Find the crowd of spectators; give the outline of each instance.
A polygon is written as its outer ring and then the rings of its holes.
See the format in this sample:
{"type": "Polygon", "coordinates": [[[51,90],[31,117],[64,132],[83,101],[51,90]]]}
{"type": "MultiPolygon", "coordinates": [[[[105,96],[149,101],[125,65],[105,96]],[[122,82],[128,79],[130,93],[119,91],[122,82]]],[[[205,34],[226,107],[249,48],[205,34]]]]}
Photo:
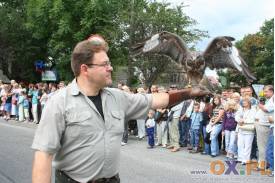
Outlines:
{"type": "MultiPolygon", "coordinates": [[[[255,170],[260,171],[270,170],[270,176],[273,176],[274,163],[273,158],[274,154],[273,149],[274,143],[273,139],[274,107],[274,88],[271,84],[264,87],[264,96],[260,98],[255,98],[252,87],[248,86],[240,88],[239,92],[233,89],[227,89],[211,97],[207,96],[201,99],[191,100],[187,100],[169,109],[160,109],[153,111],[149,111],[147,119],[140,119],[129,121],[125,127],[125,131],[122,140],[122,145],[127,145],[128,135],[132,133],[139,139],[142,139],[147,136],[149,149],[160,146],[174,152],[187,149],[191,153],[199,153],[213,157],[216,157],[224,154],[227,161],[236,161],[244,165],[251,163],[257,164],[255,170]],[[154,133],[154,138],[151,137],[154,133]]],[[[177,86],[173,85],[169,88],[153,85],[149,88],[140,88],[132,90],[127,86],[122,83],[118,83],[118,88],[127,92],[136,93],[142,93],[167,92],[170,90],[177,90],[177,86]]]]}
{"type": "Polygon", "coordinates": [[[12,119],[20,122],[33,123],[38,124],[40,119],[41,114],[46,103],[49,97],[50,97],[57,91],[65,86],[65,84],[62,80],[59,84],[51,83],[35,83],[37,84],[31,83],[27,84],[23,83],[18,83],[14,80],[10,80],[12,81],[8,84],[4,84],[1,80],[0,83],[0,99],[1,97],[0,106],[0,116],[7,121],[12,119]]]}
{"type": "MultiPolygon", "coordinates": [[[[273,160],[274,153],[273,149],[274,143],[273,137],[274,107],[274,89],[272,85],[266,85],[264,88],[264,97],[260,98],[253,97],[253,89],[249,86],[240,88],[239,92],[232,89],[223,90],[221,94],[217,94],[194,100],[187,100],[169,109],[164,109],[150,110],[146,119],[136,119],[125,123],[121,145],[127,145],[129,134],[134,134],[140,140],[144,139],[147,135],[149,149],[160,147],[166,148],[173,152],[187,149],[191,153],[201,153],[201,155],[207,155],[214,157],[224,154],[226,159],[232,161],[236,161],[244,165],[248,163],[257,163],[256,170],[261,171],[269,169],[271,173],[269,175],[273,176],[274,164],[273,160]]],[[[51,83],[29,83],[28,85],[11,80],[11,84],[5,84],[0,81],[0,117],[8,121],[12,119],[21,122],[38,124],[44,107],[48,99],[59,90],[65,87],[65,83],[62,80],[59,84],[51,83]]],[[[117,88],[129,93],[137,93],[144,94],[148,93],[167,92],[170,90],[177,90],[177,86],[173,85],[167,88],[161,86],[153,85],[149,88],[143,88],[131,89],[120,81],[117,88]]]]}

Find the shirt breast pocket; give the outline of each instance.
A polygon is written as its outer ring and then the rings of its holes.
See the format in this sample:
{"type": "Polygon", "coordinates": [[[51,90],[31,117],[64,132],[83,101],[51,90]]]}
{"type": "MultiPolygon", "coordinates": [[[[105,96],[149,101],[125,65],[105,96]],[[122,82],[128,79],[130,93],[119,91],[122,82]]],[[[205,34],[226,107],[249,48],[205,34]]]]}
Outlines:
{"type": "Polygon", "coordinates": [[[68,115],[67,119],[67,123],[66,132],[69,137],[76,137],[89,135],[89,132],[92,128],[92,115],[91,113],[87,111],[88,112],[80,112],[69,115],[68,115]]]}
{"type": "Polygon", "coordinates": [[[124,117],[125,119],[124,115],[125,116],[123,112],[124,111],[111,111],[111,131],[115,133],[121,133],[121,135],[124,131],[124,124],[125,122],[124,117]]]}

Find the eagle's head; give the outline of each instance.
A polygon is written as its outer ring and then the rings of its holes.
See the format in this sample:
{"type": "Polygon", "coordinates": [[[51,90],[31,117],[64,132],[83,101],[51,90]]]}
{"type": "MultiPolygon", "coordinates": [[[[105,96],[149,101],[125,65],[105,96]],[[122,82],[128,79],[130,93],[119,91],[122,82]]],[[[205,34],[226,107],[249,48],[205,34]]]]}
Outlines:
{"type": "Polygon", "coordinates": [[[204,70],[205,66],[205,60],[201,53],[199,52],[192,52],[190,56],[190,57],[187,58],[185,64],[186,62],[186,66],[187,70],[191,71],[202,72],[204,70]]]}

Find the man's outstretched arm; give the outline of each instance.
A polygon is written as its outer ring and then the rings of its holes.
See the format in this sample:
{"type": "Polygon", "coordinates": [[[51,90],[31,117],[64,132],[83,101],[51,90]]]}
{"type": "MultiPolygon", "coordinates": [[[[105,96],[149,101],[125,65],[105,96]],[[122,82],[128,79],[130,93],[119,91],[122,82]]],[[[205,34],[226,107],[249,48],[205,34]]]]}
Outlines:
{"type": "Polygon", "coordinates": [[[210,93],[206,88],[197,86],[199,87],[197,87],[184,89],[178,90],[170,91],[167,93],[156,93],[152,94],[152,99],[153,97],[151,109],[152,108],[155,109],[164,108],[168,108],[176,105],[185,100],[197,97],[206,96],[204,95],[209,95],[210,93]]]}

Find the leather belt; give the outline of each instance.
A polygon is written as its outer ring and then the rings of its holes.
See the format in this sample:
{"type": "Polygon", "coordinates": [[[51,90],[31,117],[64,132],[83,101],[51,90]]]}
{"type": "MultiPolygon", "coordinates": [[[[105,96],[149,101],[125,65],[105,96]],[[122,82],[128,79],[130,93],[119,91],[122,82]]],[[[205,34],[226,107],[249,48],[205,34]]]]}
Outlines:
{"type": "MultiPolygon", "coordinates": [[[[55,175],[56,179],[61,181],[59,182],[62,183],[60,182],[64,183],[81,183],[77,181],[68,176],[67,174],[62,171],[58,170],[56,170],[55,175]]],[[[119,183],[120,181],[119,174],[118,174],[114,176],[109,178],[102,178],[95,180],[88,181],[87,183],[119,183]]],[[[58,182],[60,181],[55,181],[58,182]]]]}

